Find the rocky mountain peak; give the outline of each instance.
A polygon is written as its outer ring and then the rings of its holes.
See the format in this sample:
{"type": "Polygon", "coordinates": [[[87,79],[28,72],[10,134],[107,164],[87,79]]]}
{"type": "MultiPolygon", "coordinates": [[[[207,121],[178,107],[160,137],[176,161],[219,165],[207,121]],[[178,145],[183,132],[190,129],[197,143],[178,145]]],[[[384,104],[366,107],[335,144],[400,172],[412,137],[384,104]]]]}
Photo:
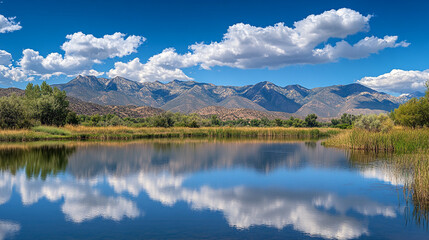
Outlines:
{"type": "Polygon", "coordinates": [[[109,105],[129,105],[159,107],[165,110],[189,113],[210,106],[244,108],[262,111],[273,111],[291,114],[304,115],[311,113],[315,113],[322,117],[333,117],[338,116],[345,112],[352,113],[376,113],[392,110],[410,96],[397,97],[381,93],[357,83],[308,89],[297,84],[281,87],[271,82],[266,81],[251,85],[237,87],[233,86],[221,86],[193,81],[185,81],[175,80],[168,83],[152,82],[138,83],[119,76],[111,79],[97,78],[93,76],[79,76],[67,83],[56,85],[60,89],[65,91],[71,96],[95,103],[109,105]]]}

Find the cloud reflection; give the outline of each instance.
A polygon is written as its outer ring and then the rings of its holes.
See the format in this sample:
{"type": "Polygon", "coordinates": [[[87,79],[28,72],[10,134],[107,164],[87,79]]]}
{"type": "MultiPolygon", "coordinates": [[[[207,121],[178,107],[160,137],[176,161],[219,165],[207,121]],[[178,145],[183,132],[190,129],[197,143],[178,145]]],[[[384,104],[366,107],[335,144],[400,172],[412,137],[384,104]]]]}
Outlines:
{"type": "Polygon", "coordinates": [[[385,183],[387,183],[394,186],[404,186],[404,185],[412,183],[412,175],[410,174],[406,174],[396,171],[392,165],[384,164],[376,164],[373,166],[369,166],[361,170],[361,175],[365,178],[372,179],[376,179],[385,183]]]}
{"type": "Polygon", "coordinates": [[[381,215],[385,217],[395,217],[396,213],[393,207],[385,206],[361,197],[341,197],[328,193],[309,192],[267,188],[254,188],[242,186],[224,189],[215,189],[208,186],[204,186],[198,189],[189,189],[182,186],[184,178],[163,174],[158,176],[141,172],[133,176],[123,177],[109,177],[108,182],[117,193],[128,192],[135,195],[142,191],[146,192],[149,197],[166,205],[172,205],[179,201],[185,201],[194,209],[208,209],[222,212],[230,225],[240,229],[245,229],[257,225],[263,225],[281,229],[287,226],[291,226],[296,230],[315,236],[327,238],[350,239],[368,234],[368,228],[366,224],[346,215],[347,211],[354,211],[365,216],[381,215]]]}
{"type": "MultiPolygon", "coordinates": [[[[243,185],[225,188],[215,188],[208,186],[193,188],[185,187],[184,183],[188,175],[206,170],[223,169],[235,167],[248,168],[264,173],[279,168],[298,168],[310,166],[314,168],[348,167],[344,152],[326,149],[317,144],[255,144],[251,143],[237,144],[194,144],[180,145],[130,144],[125,147],[116,147],[97,145],[75,153],[68,160],[66,176],[49,176],[44,180],[36,178],[29,179],[24,170],[19,171],[14,175],[7,171],[0,173],[0,204],[6,203],[10,198],[13,190],[20,194],[23,205],[33,205],[43,198],[52,202],[63,201],[61,209],[68,220],[79,223],[99,217],[119,221],[125,218],[136,218],[142,214],[132,199],[144,192],[153,200],[161,202],[164,206],[172,206],[178,202],[186,202],[194,210],[209,210],[222,212],[230,226],[240,229],[244,229],[260,225],[281,229],[289,227],[312,236],[341,239],[350,239],[369,234],[368,223],[357,216],[371,216],[396,217],[396,209],[359,196],[341,196],[333,193],[309,190],[295,190],[283,188],[255,187],[243,185]],[[105,183],[114,190],[113,196],[106,196],[97,188],[105,183]],[[123,194],[128,192],[131,196],[123,194]]],[[[371,168],[364,166],[359,170],[364,177],[375,178],[395,185],[400,184],[402,180],[396,181],[387,169],[377,166],[371,168]]]]}
{"type": "Polygon", "coordinates": [[[0,220],[0,240],[2,240],[6,238],[8,236],[10,236],[16,233],[20,230],[20,225],[12,222],[0,220]]]}
{"type": "Polygon", "coordinates": [[[0,174],[0,205],[6,203],[10,198],[12,193],[13,181],[14,179],[10,173],[4,172],[0,174]]]}
{"type": "MultiPolygon", "coordinates": [[[[44,181],[37,179],[28,179],[23,172],[19,172],[16,176],[6,173],[0,173],[0,185],[1,189],[11,189],[15,186],[17,191],[20,195],[24,205],[30,205],[38,202],[41,198],[45,198],[52,202],[64,199],[64,203],[62,206],[62,210],[68,219],[74,222],[80,222],[98,217],[115,220],[119,221],[125,217],[134,218],[141,215],[135,203],[122,197],[109,197],[103,195],[89,183],[77,182],[72,179],[49,178],[44,181]]],[[[10,198],[10,193],[1,191],[0,199],[6,199],[10,198]]]]}

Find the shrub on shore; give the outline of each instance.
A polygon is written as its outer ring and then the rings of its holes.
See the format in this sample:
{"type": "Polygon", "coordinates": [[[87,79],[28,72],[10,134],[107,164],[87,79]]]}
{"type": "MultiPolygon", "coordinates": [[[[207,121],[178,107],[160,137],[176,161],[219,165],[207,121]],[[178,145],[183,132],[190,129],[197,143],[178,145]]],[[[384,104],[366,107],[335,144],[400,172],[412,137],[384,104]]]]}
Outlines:
{"type": "Polygon", "coordinates": [[[14,94],[8,97],[0,97],[0,128],[25,128],[30,126],[31,122],[25,101],[21,98],[14,94]]]}
{"type": "Polygon", "coordinates": [[[27,128],[38,124],[62,126],[66,123],[66,119],[69,112],[68,107],[69,103],[66,99],[66,95],[65,91],[60,91],[59,89],[50,87],[46,82],[43,82],[40,87],[38,85],[28,84],[25,90],[25,96],[19,96],[13,95],[0,98],[0,128],[7,128],[12,129],[23,128],[27,128]]]}
{"type": "Polygon", "coordinates": [[[380,114],[378,115],[370,115],[360,116],[356,121],[354,126],[357,128],[365,130],[372,132],[388,132],[393,128],[394,124],[392,120],[385,114],[380,114]]]}
{"type": "Polygon", "coordinates": [[[405,126],[414,128],[419,127],[425,127],[423,126],[429,127],[429,80],[426,84],[427,88],[425,96],[419,99],[414,98],[405,103],[401,105],[392,113],[392,117],[397,124],[405,126]]]}

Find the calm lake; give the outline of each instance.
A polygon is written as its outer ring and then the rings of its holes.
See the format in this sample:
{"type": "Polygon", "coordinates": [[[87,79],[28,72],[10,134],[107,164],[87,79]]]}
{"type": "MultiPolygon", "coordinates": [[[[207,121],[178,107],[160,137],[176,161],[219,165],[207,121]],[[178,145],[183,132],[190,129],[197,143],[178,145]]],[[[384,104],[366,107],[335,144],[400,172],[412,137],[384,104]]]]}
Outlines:
{"type": "Polygon", "coordinates": [[[319,142],[257,141],[171,140],[155,140],[123,143],[114,142],[100,143],[41,143],[0,145],[0,239],[244,239],[429,239],[427,221],[416,216],[416,210],[403,188],[404,184],[410,181],[411,173],[394,169],[381,157],[372,157],[362,153],[353,153],[343,150],[322,147],[319,142]]]}

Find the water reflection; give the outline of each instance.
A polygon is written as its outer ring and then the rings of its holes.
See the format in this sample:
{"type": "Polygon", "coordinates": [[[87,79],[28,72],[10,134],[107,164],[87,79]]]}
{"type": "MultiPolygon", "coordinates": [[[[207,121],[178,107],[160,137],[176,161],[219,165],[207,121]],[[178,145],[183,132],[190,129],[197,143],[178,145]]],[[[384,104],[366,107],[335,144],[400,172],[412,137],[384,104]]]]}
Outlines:
{"type": "Polygon", "coordinates": [[[51,202],[58,201],[63,199],[64,203],[61,208],[67,218],[74,222],[80,222],[98,217],[102,217],[107,219],[120,220],[124,217],[128,217],[132,218],[140,215],[135,203],[122,197],[111,197],[105,196],[91,186],[90,182],[78,182],[68,178],[47,178],[46,180],[34,179],[27,179],[24,173],[17,173],[15,176],[8,173],[2,173],[0,176],[1,186],[1,198],[5,203],[10,197],[12,187],[20,195],[23,205],[31,205],[38,202],[40,199],[45,198],[51,202]]]}
{"type": "MultiPolygon", "coordinates": [[[[351,239],[371,235],[368,217],[381,217],[385,219],[396,219],[400,213],[396,205],[372,198],[370,193],[347,194],[336,191],[332,188],[320,189],[310,186],[298,188],[294,185],[275,183],[270,177],[277,171],[282,171],[282,179],[293,173],[300,175],[300,170],[311,169],[315,172],[336,170],[343,174],[351,175],[357,171],[360,176],[400,187],[414,181],[408,171],[393,171],[391,166],[385,162],[375,161],[378,157],[360,155],[356,153],[348,154],[341,150],[327,149],[315,142],[286,143],[278,142],[263,143],[259,142],[222,142],[208,143],[203,141],[182,143],[146,142],[138,142],[125,144],[81,143],[58,145],[0,149],[0,206],[8,203],[13,193],[18,194],[23,206],[32,206],[44,198],[52,203],[59,202],[66,220],[77,223],[87,222],[96,218],[119,221],[144,217],[145,206],[138,203],[139,196],[146,195],[153,201],[161,203],[165,207],[174,208],[177,203],[182,202],[186,203],[194,210],[209,210],[222,213],[229,226],[238,229],[250,229],[254,226],[266,226],[280,230],[288,227],[311,236],[326,238],[351,239]],[[209,182],[187,185],[196,175],[217,171],[221,173],[230,169],[242,169],[246,172],[255,172],[259,184],[254,184],[248,179],[239,179],[235,182],[214,185],[209,182]]],[[[19,231],[20,224],[0,220],[0,239],[19,231]]],[[[318,179],[307,179],[317,184],[318,179]]]]}
{"type": "Polygon", "coordinates": [[[268,172],[282,167],[293,168],[300,168],[310,164],[316,167],[344,167],[348,165],[343,151],[327,149],[316,143],[275,143],[245,142],[211,143],[191,142],[186,144],[180,143],[132,143],[125,145],[111,145],[95,144],[79,148],[81,150],[72,155],[67,169],[75,176],[79,178],[88,178],[105,174],[124,175],[137,172],[141,170],[148,172],[162,172],[167,171],[172,174],[179,174],[196,172],[206,170],[222,169],[236,167],[248,168],[262,172],[268,172]]]}
{"type": "Polygon", "coordinates": [[[182,186],[184,178],[165,175],[158,176],[142,173],[133,176],[123,177],[111,177],[107,180],[117,193],[128,192],[136,196],[141,192],[146,192],[151,199],[159,201],[165,205],[171,206],[180,201],[185,201],[194,209],[208,209],[223,212],[230,226],[242,229],[257,225],[263,225],[281,229],[290,224],[294,229],[311,235],[327,238],[348,239],[355,238],[368,233],[368,229],[365,222],[346,216],[347,211],[352,210],[362,215],[369,216],[380,215],[386,217],[397,217],[393,206],[386,206],[362,197],[340,197],[334,194],[323,192],[299,191],[277,188],[255,188],[242,186],[230,188],[216,189],[206,186],[196,189],[190,189],[182,186]]]}
{"type": "Polygon", "coordinates": [[[40,146],[28,148],[4,148],[0,150],[0,171],[5,171],[6,170],[14,174],[21,169],[25,169],[26,174],[28,178],[39,178],[45,179],[49,175],[56,175],[57,173],[65,171],[68,161],[68,157],[75,151],[75,147],[70,147],[63,145],[49,145],[47,146],[40,146]]]}
{"type": "Polygon", "coordinates": [[[0,240],[2,240],[9,236],[11,236],[16,233],[20,230],[20,225],[12,222],[0,220],[0,240]]]}
{"type": "Polygon", "coordinates": [[[378,154],[364,153],[359,151],[357,152],[350,152],[350,162],[352,166],[359,169],[365,178],[373,178],[398,187],[403,187],[403,191],[407,205],[405,209],[405,214],[407,221],[411,221],[420,225],[426,226],[428,229],[429,215],[429,155],[425,154],[402,154],[398,155],[392,154],[378,154]]]}

